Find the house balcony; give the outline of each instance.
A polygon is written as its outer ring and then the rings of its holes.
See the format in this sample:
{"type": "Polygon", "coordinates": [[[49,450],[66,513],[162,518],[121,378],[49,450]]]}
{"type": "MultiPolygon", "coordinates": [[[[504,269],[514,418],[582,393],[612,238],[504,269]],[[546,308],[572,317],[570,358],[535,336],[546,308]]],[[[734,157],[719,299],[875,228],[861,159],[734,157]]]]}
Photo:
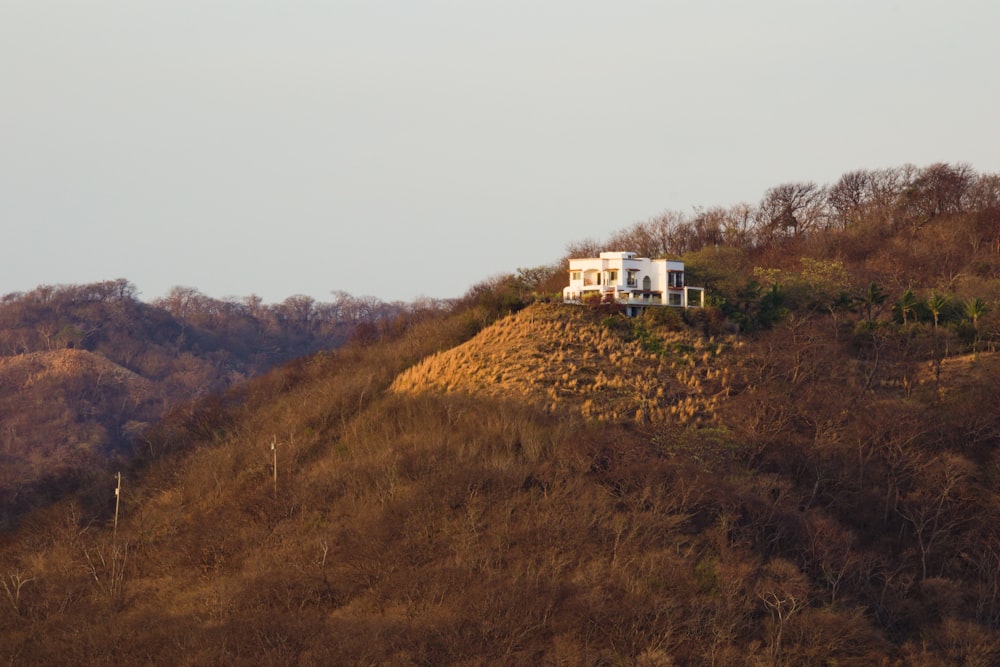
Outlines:
{"type": "Polygon", "coordinates": [[[564,292],[564,302],[574,304],[584,303],[588,299],[598,297],[602,300],[612,300],[617,303],[630,308],[630,312],[638,312],[634,308],[666,306],[677,307],[704,307],[704,288],[670,287],[665,291],[653,290],[626,290],[622,284],[610,287],[584,286],[582,289],[564,292]]]}
{"type": "Polygon", "coordinates": [[[664,305],[662,292],[656,291],[626,291],[622,285],[611,287],[588,286],[586,284],[582,290],[567,293],[564,297],[564,303],[581,303],[589,298],[613,299],[617,303],[625,305],[650,306],[664,305]]]}
{"type": "Polygon", "coordinates": [[[618,294],[617,302],[626,305],[663,305],[663,297],[661,293],[655,292],[632,293],[626,292],[622,292],[618,294]]]}

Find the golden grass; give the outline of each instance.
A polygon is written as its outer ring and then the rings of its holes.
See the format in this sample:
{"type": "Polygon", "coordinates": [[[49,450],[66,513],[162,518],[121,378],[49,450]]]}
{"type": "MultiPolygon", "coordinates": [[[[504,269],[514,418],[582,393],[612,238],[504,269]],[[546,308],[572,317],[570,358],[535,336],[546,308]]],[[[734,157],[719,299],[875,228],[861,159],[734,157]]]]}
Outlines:
{"type": "Polygon", "coordinates": [[[57,381],[72,377],[85,377],[94,382],[104,382],[124,385],[132,392],[144,397],[152,394],[152,383],[139,375],[107,359],[103,355],[84,350],[74,349],[62,349],[57,351],[36,352],[8,357],[0,357],[0,371],[10,377],[20,377],[24,388],[42,381],[51,379],[57,381]]]}
{"type": "Polygon", "coordinates": [[[664,353],[651,352],[639,342],[601,324],[593,313],[580,307],[551,304],[535,304],[490,326],[464,344],[429,357],[398,375],[391,388],[393,392],[415,394],[428,391],[466,394],[507,399],[519,398],[540,405],[552,412],[570,410],[597,421],[697,424],[713,423],[719,402],[729,395],[733,371],[725,353],[740,344],[733,339],[706,338],[690,330],[674,332],[659,329],[653,333],[663,345],[664,353]]]}

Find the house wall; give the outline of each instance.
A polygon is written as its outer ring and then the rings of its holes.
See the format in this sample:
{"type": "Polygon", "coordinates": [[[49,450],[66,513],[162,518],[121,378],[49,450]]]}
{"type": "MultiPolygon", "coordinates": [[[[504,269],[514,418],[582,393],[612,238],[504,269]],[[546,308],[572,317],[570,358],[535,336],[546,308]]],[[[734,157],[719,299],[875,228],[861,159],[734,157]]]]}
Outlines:
{"type": "Polygon", "coordinates": [[[650,290],[655,291],[667,291],[670,271],[683,273],[684,267],[683,262],[670,260],[641,258],[630,252],[602,252],[598,258],[579,258],[570,260],[570,277],[569,286],[564,289],[564,296],[572,295],[578,299],[583,292],[597,290],[622,292],[642,289],[645,277],[650,279],[650,290]],[[635,284],[628,284],[630,270],[634,272],[635,284]]]}
{"type": "Polygon", "coordinates": [[[569,285],[563,289],[564,301],[578,301],[590,293],[604,295],[610,293],[618,300],[641,307],[647,305],[674,305],[683,307],[701,305],[702,295],[698,295],[697,303],[688,303],[689,293],[685,283],[683,261],[642,258],[631,252],[612,251],[600,253],[600,257],[569,259],[569,285]],[[644,280],[649,278],[649,290],[644,289],[644,280]],[[629,282],[630,270],[634,280],[633,284],[629,282]]]}

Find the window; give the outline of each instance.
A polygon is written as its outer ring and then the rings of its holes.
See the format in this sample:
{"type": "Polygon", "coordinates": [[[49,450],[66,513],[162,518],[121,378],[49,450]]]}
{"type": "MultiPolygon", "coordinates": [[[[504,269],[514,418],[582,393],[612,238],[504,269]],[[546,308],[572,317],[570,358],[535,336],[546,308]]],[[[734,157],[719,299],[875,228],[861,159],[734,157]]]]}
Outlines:
{"type": "Polygon", "coordinates": [[[637,287],[637,279],[636,275],[638,270],[632,269],[627,270],[627,286],[632,287],[637,287]]]}
{"type": "Polygon", "coordinates": [[[680,294],[676,293],[671,293],[669,296],[669,305],[674,306],[682,306],[682,299],[680,294]]]}
{"type": "Polygon", "coordinates": [[[570,277],[571,281],[575,282],[579,282],[581,279],[581,271],[572,271],[570,275],[570,277]]]}
{"type": "Polygon", "coordinates": [[[608,284],[611,285],[617,283],[618,278],[618,274],[617,270],[610,270],[607,272],[608,284]]]}

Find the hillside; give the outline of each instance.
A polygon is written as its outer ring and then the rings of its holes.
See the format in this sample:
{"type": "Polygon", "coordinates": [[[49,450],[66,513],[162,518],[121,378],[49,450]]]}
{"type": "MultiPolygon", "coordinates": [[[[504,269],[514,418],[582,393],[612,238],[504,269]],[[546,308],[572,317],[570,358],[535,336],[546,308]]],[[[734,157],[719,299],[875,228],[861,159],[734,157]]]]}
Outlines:
{"type": "Polygon", "coordinates": [[[377,340],[379,328],[404,315],[415,316],[417,308],[340,295],[335,303],[318,304],[306,297],[294,297],[270,307],[255,300],[214,300],[188,288],[175,288],[166,298],[150,304],[139,301],[134,287],[123,279],[87,285],[42,286],[30,292],[4,295],[0,304],[0,531],[14,524],[23,513],[72,490],[110,460],[129,458],[134,450],[144,448],[142,433],[160,418],[202,396],[220,392],[291,358],[339,345],[359,334],[377,340]]]}
{"type": "MultiPolygon", "coordinates": [[[[175,411],[145,432],[135,457],[122,465],[123,489],[116,528],[115,467],[97,468],[68,496],[32,512],[0,538],[0,657],[13,664],[314,665],[502,665],[923,666],[1000,664],[1000,342],[1000,179],[938,165],[849,175],[831,189],[802,184],[772,190],[748,220],[736,210],[699,212],[698,219],[665,227],[659,219],[615,235],[608,247],[653,247],[673,234],[690,283],[709,287],[709,307],[698,310],[655,309],[629,320],[614,305],[572,306],[546,301],[559,267],[489,279],[450,308],[413,314],[335,348],[303,357],[175,411]]],[[[40,360],[20,377],[48,374],[40,360]]]]}
{"type": "Polygon", "coordinates": [[[110,445],[125,441],[129,434],[135,435],[160,415],[152,382],[94,352],[74,348],[47,352],[36,352],[9,357],[0,357],[0,413],[2,426],[0,458],[0,495],[3,499],[0,526],[9,525],[26,508],[46,497],[75,488],[83,471],[97,467],[115,453],[110,445]]]}
{"type": "Polygon", "coordinates": [[[501,320],[462,345],[427,358],[397,377],[390,389],[407,394],[435,390],[501,400],[520,400],[555,414],[567,410],[601,421],[692,424],[711,423],[715,418],[715,406],[731,392],[736,358],[728,352],[742,344],[733,337],[705,338],[683,326],[671,329],[612,316],[596,327],[593,315],[580,308],[568,308],[562,305],[536,304],[523,312],[501,320]]]}
{"type": "Polygon", "coordinates": [[[982,387],[960,380],[974,372],[995,385],[993,354],[950,360],[933,395],[902,394],[894,381],[866,391],[865,409],[850,411],[844,386],[864,387],[866,373],[822,317],[793,350],[780,329],[742,344],[714,340],[695,330],[647,324],[656,337],[706,351],[683,362],[669,344],[652,354],[603,313],[539,303],[475,332],[465,312],[416,324],[390,341],[320,354],[263,377],[220,402],[210,401],[183,420],[164,424],[150,441],[155,457],[127,474],[117,538],[111,532],[113,480],[38,514],[0,548],[8,600],[3,610],[0,652],[18,664],[121,661],[150,664],[686,664],[940,664],[989,664],[997,655],[996,528],[987,520],[997,501],[993,454],[968,438],[973,429],[994,433],[996,418],[965,421],[982,387]],[[702,421],[650,407],[655,420],[586,409],[601,397],[650,396],[633,383],[634,374],[659,378],[664,390],[715,403],[702,421]],[[706,377],[721,360],[746,375],[727,392],[678,380],[675,366],[706,377]],[[574,390],[569,380],[552,398],[542,378],[562,378],[571,362],[604,382],[574,390]],[[955,447],[942,440],[925,415],[947,412],[955,447]],[[273,485],[271,439],[278,443],[278,484],[273,485]],[[577,351],[581,341],[591,341],[585,365],[577,351]],[[780,339],[787,354],[768,356],[780,339]]]}

